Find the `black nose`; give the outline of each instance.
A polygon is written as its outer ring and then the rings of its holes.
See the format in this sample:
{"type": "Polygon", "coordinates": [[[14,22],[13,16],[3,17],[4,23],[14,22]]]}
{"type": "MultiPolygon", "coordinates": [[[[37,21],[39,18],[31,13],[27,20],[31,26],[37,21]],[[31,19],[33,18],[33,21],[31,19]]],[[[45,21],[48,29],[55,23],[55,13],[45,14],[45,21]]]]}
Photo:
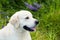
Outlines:
{"type": "Polygon", "coordinates": [[[37,21],[35,21],[36,26],[39,22],[37,21]]]}

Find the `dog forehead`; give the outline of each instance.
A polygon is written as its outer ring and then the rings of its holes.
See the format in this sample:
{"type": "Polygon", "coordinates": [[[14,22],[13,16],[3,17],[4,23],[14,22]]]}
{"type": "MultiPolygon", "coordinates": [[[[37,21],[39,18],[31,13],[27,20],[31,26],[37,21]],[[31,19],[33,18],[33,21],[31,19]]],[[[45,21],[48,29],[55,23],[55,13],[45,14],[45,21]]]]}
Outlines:
{"type": "Polygon", "coordinates": [[[20,16],[27,17],[25,16],[30,16],[31,17],[32,16],[31,12],[24,10],[18,12],[20,16]]]}

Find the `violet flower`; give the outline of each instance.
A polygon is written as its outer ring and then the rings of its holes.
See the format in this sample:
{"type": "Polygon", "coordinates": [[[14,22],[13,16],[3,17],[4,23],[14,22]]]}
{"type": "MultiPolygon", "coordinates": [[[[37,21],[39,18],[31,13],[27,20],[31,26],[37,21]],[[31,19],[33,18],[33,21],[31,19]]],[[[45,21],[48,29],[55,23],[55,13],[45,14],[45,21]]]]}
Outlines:
{"type": "Polygon", "coordinates": [[[2,25],[2,28],[4,28],[4,25],[2,25]]]}
{"type": "Polygon", "coordinates": [[[0,14],[5,14],[5,12],[0,11],[0,14]]]}
{"type": "Polygon", "coordinates": [[[26,7],[33,11],[37,11],[38,9],[35,7],[31,5],[26,2],[23,3],[27,6],[26,7]]]}
{"type": "Polygon", "coordinates": [[[40,4],[34,2],[33,4],[35,7],[39,9],[41,6],[40,4]]]}

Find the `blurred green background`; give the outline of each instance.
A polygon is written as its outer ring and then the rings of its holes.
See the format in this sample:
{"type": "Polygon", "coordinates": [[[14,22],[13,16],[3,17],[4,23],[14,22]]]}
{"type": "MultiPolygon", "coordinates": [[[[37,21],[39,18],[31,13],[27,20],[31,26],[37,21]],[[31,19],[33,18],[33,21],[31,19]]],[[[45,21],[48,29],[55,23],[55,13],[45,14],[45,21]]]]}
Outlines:
{"type": "Polygon", "coordinates": [[[60,40],[60,0],[0,0],[0,27],[1,29],[4,24],[4,27],[7,23],[7,22],[10,18],[16,11],[23,10],[27,10],[31,12],[32,12],[32,13],[36,19],[38,19],[40,23],[38,24],[36,28],[37,28],[36,32],[31,32],[32,40],[60,40]],[[39,10],[35,12],[33,11],[32,11],[25,6],[24,3],[25,2],[27,2],[32,5],[35,1],[36,2],[40,4],[41,4],[41,8],[39,9],[37,9],[39,10]]]}

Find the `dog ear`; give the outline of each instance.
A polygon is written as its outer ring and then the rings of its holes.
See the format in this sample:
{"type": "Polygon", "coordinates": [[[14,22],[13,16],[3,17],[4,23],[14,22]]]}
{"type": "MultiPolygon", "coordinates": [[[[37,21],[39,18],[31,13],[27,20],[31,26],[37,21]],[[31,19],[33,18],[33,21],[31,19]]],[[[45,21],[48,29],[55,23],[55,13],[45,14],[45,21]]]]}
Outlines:
{"type": "Polygon", "coordinates": [[[19,16],[17,15],[13,15],[9,21],[9,23],[10,23],[16,27],[17,29],[19,26],[19,16]]]}

